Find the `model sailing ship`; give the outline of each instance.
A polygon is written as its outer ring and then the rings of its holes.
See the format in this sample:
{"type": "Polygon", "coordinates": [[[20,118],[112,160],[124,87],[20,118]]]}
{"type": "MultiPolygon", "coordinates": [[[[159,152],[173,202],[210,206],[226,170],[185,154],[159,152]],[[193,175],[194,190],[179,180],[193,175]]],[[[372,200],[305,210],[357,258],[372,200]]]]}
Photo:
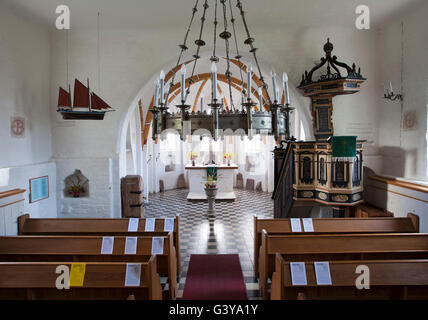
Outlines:
{"type": "Polygon", "coordinates": [[[86,86],[76,79],[75,78],[74,95],[73,105],[71,99],[71,88],[67,91],[61,87],[59,87],[59,93],[57,111],[60,112],[65,120],[103,120],[105,113],[111,111],[115,111],[109,105],[93,92],[91,92],[89,85],[89,78],[86,86]]]}

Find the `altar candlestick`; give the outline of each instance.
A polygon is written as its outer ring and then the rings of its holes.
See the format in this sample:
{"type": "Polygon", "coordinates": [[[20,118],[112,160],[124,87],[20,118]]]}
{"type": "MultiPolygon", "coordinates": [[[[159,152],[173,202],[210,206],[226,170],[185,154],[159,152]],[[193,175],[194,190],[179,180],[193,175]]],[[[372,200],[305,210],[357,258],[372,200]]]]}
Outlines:
{"type": "Polygon", "coordinates": [[[217,67],[215,63],[216,62],[212,62],[211,68],[212,74],[212,85],[213,99],[214,101],[217,100],[217,67]]]}
{"type": "Polygon", "coordinates": [[[283,75],[283,82],[284,92],[286,104],[290,105],[290,100],[288,86],[288,76],[286,72],[284,72],[283,75]]]}
{"type": "Polygon", "coordinates": [[[181,67],[181,99],[183,103],[185,102],[186,98],[186,85],[185,81],[186,73],[186,68],[184,62],[181,67]]]}
{"type": "Polygon", "coordinates": [[[165,74],[163,70],[161,70],[160,75],[160,94],[161,104],[164,104],[164,88],[165,74]]]}

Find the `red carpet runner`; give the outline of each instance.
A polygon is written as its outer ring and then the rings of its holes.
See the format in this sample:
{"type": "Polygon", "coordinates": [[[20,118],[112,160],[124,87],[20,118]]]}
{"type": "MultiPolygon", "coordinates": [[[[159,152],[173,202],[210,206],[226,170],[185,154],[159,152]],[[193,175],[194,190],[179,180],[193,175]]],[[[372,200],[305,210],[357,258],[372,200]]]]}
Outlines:
{"type": "Polygon", "coordinates": [[[206,255],[192,254],[190,258],[189,266],[182,298],[184,300],[248,300],[247,296],[246,289],[239,260],[239,256],[236,254],[212,255],[206,255]]]}

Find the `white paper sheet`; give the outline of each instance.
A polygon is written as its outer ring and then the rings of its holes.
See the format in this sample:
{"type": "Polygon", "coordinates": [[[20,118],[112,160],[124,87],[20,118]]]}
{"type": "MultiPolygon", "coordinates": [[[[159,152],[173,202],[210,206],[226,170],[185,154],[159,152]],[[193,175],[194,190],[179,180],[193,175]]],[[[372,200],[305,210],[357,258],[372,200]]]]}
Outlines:
{"type": "Polygon", "coordinates": [[[129,263],[126,266],[125,286],[140,286],[141,266],[141,264],[129,263]]]}
{"type": "Polygon", "coordinates": [[[292,232],[302,232],[300,220],[299,218],[292,218],[290,219],[291,223],[291,226],[292,232]]]}
{"type": "Polygon", "coordinates": [[[304,262],[290,262],[290,268],[291,272],[292,284],[294,286],[303,285],[307,285],[306,273],[305,264],[304,262]]]}
{"type": "Polygon", "coordinates": [[[129,221],[128,228],[128,232],[136,232],[138,230],[139,220],[138,218],[130,218],[129,221]]]}
{"type": "Polygon", "coordinates": [[[136,254],[137,250],[137,237],[126,237],[125,248],[125,254],[136,254]]]}
{"type": "Polygon", "coordinates": [[[330,273],[329,262],[314,262],[314,266],[315,270],[317,285],[332,285],[331,275],[330,273]]]}
{"type": "Polygon", "coordinates": [[[145,231],[148,232],[154,232],[155,230],[155,218],[146,218],[145,223],[145,231]]]}
{"type": "Polygon", "coordinates": [[[166,232],[170,232],[174,231],[174,218],[165,218],[164,221],[164,231],[166,232]]]}
{"type": "Polygon", "coordinates": [[[302,219],[304,231],[307,232],[314,232],[314,230],[312,218],[304,218],[302,219]]]}
{"type": "Polygon", "coordinates": [[[102,242],[101,254],[111,254],[113,253],[114,241],[114,237],[103,237],[102,242]]]}
{"type": "Polygon", "coordinates": [[[152,237],[152,248],[151,253],[152,255],[156,255],[157,254],[162,255],[164,250],[164,237],[152,237]]]}

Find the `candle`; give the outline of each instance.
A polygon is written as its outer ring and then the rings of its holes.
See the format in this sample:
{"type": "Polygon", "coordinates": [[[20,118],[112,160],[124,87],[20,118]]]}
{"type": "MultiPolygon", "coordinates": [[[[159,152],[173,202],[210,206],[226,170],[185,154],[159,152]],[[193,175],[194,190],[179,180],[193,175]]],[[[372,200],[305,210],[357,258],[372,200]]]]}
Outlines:
{"type": "Polygon", "coordinates": [[[288,87],[288,76],[286,72],[284,72],[283,75],[283,85],[285,98],[286,104],[290,104],[289,92],[288,87]]]}
{"type": "Polygon", "coordinates": [[[276,88],[275,93],[275,101],[278,102],[279,100],[278,101],[279,93],[279,88],[276,88]]]}
{"type": "Polygon", "coordinates": [[[212,87],[213,99],[214,101],[217,100],[217,68],[215,62],[212,62],[211,68],[212,74],[212,87]]]}
{"type": "Polygon", "coordinates": [[[385,84],[383,84],[385,95],[389,95],[388,89],[387,88],[385,84]]]}
{"type": "Polygon", "coordinates": [[[165,74],[163,70],[161,70],[160,75],[160,94],[161,104],[164,104],[164,86],[165,74]]]}
{"type": "Polygon", "coordinates": [[[241,94],[242,100],[242,104],[245,104],[245,99],[244,92],[242,89],[241,94]]]}
{"type": "Polygon", "coordinates": [[[186,69],[185,64],[182,64],[181,71],[181,99],[183,103],[185,102],[186,98],[186,85],[185,81],[186,73],[186,69]]]}
{"type": "Polygon", "coordinates": [[[390,87],[391,93],[393,93],[393,89],[391,81],[390,81],[389,85],[390,83],[390,87]]]}
{"type": "Polygon", "coordinates": [[[247,66],[247,86],[248,92],[247,97],[249,101],[251,99],[252,83],[252,65],[250,64],[248,68],[247,66]]]}
{"type": "Polygon", "coordinates": [[[263,97],[262,88],[258,88],[259,102],[259,110],[262,111],[263,105],[263,97]]]}
{"type": "Polygon", "coordinates": [[[158,106],[159,94],[159,80],[156,80],[155,83],[155,94],[154,103],[154,107],[157,107],[158,106]]]}
{"type": "Polygon", "coordinates": [[[271,73],[273,85],[274,98],[274,102],[277,103],[278,101],[278,93],[276,83],[276,73],[273,71],[271,71],[271,73]]]}
{"type": "Polygon", "coordinates": [[[200,99],[200,111],[202,114],[203,108],[204,96],[205,95],[201,94],[200,99]]]}

